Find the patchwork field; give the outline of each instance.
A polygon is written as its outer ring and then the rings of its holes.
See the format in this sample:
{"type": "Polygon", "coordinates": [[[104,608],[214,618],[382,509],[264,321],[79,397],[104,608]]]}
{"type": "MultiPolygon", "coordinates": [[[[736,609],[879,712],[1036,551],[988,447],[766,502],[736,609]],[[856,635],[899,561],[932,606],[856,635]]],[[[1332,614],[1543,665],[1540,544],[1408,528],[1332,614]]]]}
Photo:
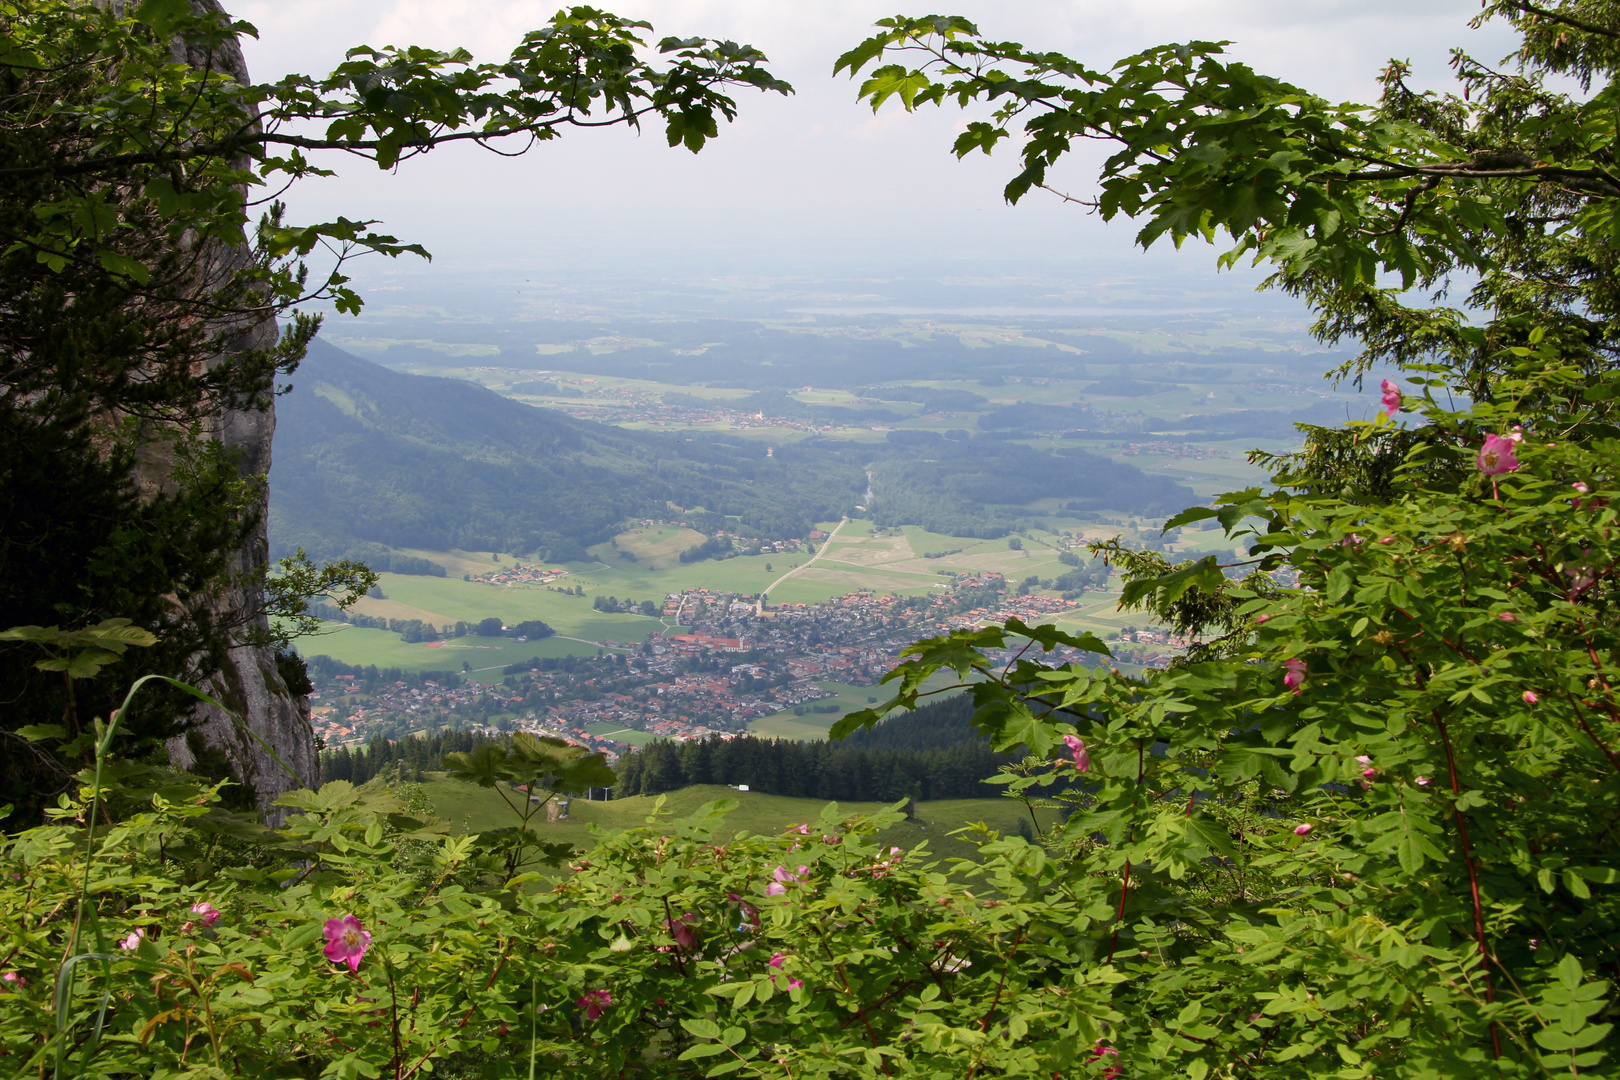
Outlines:
{"type": "MultiPolygon", "coordinates": [[[[438,626],[497,617],[507,624],[538,618],[555,628],[555,637],[518,644],[514,639],[468,637],[436,643],[406,643],[394,632],[328,623],[324,634],[299,645],[307,655],[326,654],[344,662],[413,670],[462,670],[464,663],[477,678],[498,682],[501,667],[537,656],[593,655],[603,648],[620,651],[652,637],[682,631],[667,618],[605,613],[593,609],[593,597],[662,603],[666,595],[696,588],[755,595],[809,557],[803,554],[748,556],[681,564],[677,554],[702,538],[694,532],[667,525],[631,528],[595,550],[601,562],[564,564],[567,574],[552,587],[536,584],[491,585],[462,580],[460,574],[485,573],[523,560],[504,553],[405,551],[451,569],[450,577],[381,574],[382,599],[364,598],[353,609],[360,614],[392,619],[418,619],[438,626]],[[561,591],[579,587],[584,595],[561,591]]],[[[917,595],[938,591],[958,574],[1001,573],[1015,586],[1029,576],[1052,580],[1069,568],[1059,562],[1060,538],[1055,532],[1025,531],[1018,551],[1005,539],[988,540],[934,533],[917,528],[875,530],[869,520],[849,520],[818,561],[770,590],[770,604],[817,603],[865,588],[880,594],[917,595]]],[[[1065,630],[1104,633],[1145,622],[1141,616],[1116,613],[1117,591],[1086,593],[1082,608],[1052,619],[1065,630]]],[[[785,737],[820,737],[832,720],[787,713],[758,719],[752,729],[785,737]]],[[[1076,534],[1099,539],[1120,535],[1141,541],[1158,536],[1157,529],[1127,519],[1117,524],[1073,521],[1056,523],[1076,534]]],[[[1178,551],[1229,550],[1219,532],[1183,532],[1178,551]]]]}

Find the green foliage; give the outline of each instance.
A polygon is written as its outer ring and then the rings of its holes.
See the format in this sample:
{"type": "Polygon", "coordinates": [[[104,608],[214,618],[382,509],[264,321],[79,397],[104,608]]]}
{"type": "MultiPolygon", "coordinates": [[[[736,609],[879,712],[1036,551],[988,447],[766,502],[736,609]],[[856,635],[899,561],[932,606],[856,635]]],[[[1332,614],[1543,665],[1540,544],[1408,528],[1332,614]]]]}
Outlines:
{"type": "Polygon", "coordinates": [[[533,858],[554,865],[572,850],[569,845],[542,841],[529,825],[535,814],[555,797],[583,793],[594,787],[610,787],[616,779],[603,756],[554,737],[517,733],[505,742],[483,742],[470,751],[445,753],[442,761],[449,777],[496,791],[518,817],[516,827],[496,830],[479,838],[480,849],[498,854],[502,861],[502,881],[514,878],[533,858]],[[516,803],[508,789],[520,796],[516,803]]]}
{"type": "Polygon", "coordinates": [[[266,579],[264,593],[264,612],[268,626],[261,631],[263,640],[284,651],[294,639],[319,632],[321,618],[312,611],[311,602],[318,599],[331,599],[339,610],[345,611],[378,586],[378,574],[363,564],[344,559],[316,567],[301,548],[279,561],[277,572],[266,579]]]}
{"type": "Polygon", "coordinates": [[[844,820],[830,807],[821,821],[778,837],[733,836],[722,847],[711,841],[731,804],[711,804],[686,821],[606,836],[556,889],[493,895],[476,885],[477,839],[425,832],[395,797],[334,783],[287,797],[288,825],[255,835],[262,856],[212,881],[186,881],[179,869],[218,836],[213,792],[177,799],[162,796],[95,838],[91,860],[84,856],[85,796],[64,800],[58,822],[5,841],[0,909],[19,930],[7,959],[6,1009],[0,1011],[0,1051],[17,1073],[176,1076],[189,1068],[257,1076],[408,1075],[427,1064],[451,1075],[475,1062],[493,1076],[612,1074],[633,1063],[651,1075],[685,1075],[690,1062],[723,1057],[769,1075],[878,1070],[920,1026],[929,1038],[903,1052],[933,1070],[999,1069],[1023,1058],[1042,1069],[1076,1056],[1071,1040],[1037,1050],[1047,1033],[1082,1018],[1094,978],[1052,1013],[1046,985],[1074,986],[1061,945],[1031,946],[1025,920],[1035,912],[1058,913],[1036,894],[1047,862],[1022,840],[993,845],[986,882],[1002,899],[982,899],[930,868],[925,857],[875,845],[872,832],[900,816],[844,820]],[[371,938],[353,972],[323,955],[327,922],[352,915],[371,938]],[[88,867],[84,920],[103,945],[59,964],[72,921],[50,913],[73,905],[88,867]],[[988,1011],[996,1019],[990,1039],[968,1037],[988,1011]]]}

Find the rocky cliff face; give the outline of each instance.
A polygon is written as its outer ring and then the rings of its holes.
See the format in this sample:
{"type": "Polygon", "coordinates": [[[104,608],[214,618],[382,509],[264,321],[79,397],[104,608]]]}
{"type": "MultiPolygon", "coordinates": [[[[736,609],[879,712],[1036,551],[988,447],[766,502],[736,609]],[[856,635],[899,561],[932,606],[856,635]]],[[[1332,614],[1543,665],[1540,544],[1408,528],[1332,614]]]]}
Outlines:
{"type": "MultiPolygon", "coordinates": [[[[189,737],[170,741],[171,762],[183,768],[191,767],[202,748],[217,748],[226,754],[239,781],[251,785],[263,808],[285,791],[317,785],[319,772],[307,700],[293,697],[278,674],[272,649],[243,643],[240,631],[223,668],[206,689],[236,716],[208,706],[198,708],[196,727],[189,737]],[[244,727],[264,741],[275,756],[244,731],[244,727]]],[[[206,433],[240,454],[239,467],[243,476],[268,475],[275,422],[273,397],[261,409],[217,411],[206,433]]],[[[258,527],[233,559],[232,571],[234,580],[253,582],[269,557],[264,521],[267,509],[261,496],[258,527]]],[[[249,80],[245,60],[238,45],[233,42],[209,56],[197,49],[182,56],[195,67],[208,63],[245,83],[249,80]]],[[[166,453],[153,453],[138,466],[137,480],[145,490],[156,490],[168,484],[173,464],[166,453]]],[[[262,600],[248,587],[234,586],[215,601],[222,612],[259,612],[262,600]]],[[[278,332],[274,322],[259,326],[239,340],[240,349],[262,349],[272,345],[278,332]]],[[[218,0],[191,0],[195,11],[220,11],[218,0]]],[[[221,251],[218,257],[225,265],[247,258],[244,251],[221,251]]],[[[260,629],[266,626],[262,613],[255,618],[260,629]]]]}
{"type": "MultiPolygon", "coordinates": [[[[236,716],[210,706],[199,706],[196,726],[188,737],[173,740],[168,744],[172,763],[190,769],[203,746],[223,750],[239,780],[252,786],[262,808],[285,791],[318,785],[319,771],[307,699],[292,697],[278,673],[272,649],[240,642],[241,631],[224,666],[207,690],[236,716]],[[243,727],[257,735],[269,749],[247,734],[243,727]]],[[[275,420],[273,403],[258,411],[220,411],[214,434],[240,455],[240,469],[244,475],[265,475],[269,469],[275,420]]],[[[269,558],[261,501],[259,526],[233,559],[232,574],[239,581],[254,581],[269,558]]],[[[241,586],[234,586],[215,601],[223,612],[259,611],[260,598],[241,586]]],[[[168,475],[162,462],[143,462],[143,484],[168,475]]],[[[262,613],[249,625],[266,626],[262,613]]]]}

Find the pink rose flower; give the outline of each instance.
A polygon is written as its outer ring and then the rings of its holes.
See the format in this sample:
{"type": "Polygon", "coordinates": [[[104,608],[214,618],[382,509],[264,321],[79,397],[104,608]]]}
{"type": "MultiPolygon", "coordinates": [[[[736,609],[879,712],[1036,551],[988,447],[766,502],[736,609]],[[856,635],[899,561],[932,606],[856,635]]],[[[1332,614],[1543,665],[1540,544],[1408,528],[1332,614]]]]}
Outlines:
{"type": "Polygon", "coordinates": [[[1083,740],[1073,735],[1064,735],[1063,740],[1066,747],[1071,751],[1074,763],[1078,771],[1083,773],[1089,771],[1090,761],[1086,745],[1083,740]]]}
{"type": "Polygon", "coordinates": [[[1256,625],[1261,625],[1273,617],[1271,614],[1261,614],[1255,617],[1255,621],[1256,625]]]}
{"type": "Polygon", "coordinates": [[[1415,783],[1421,786],[1427,786],[1432,783],[1432,779],[1428,776],[1420,775],[1415,778],[1415,783]]]}
{"type": "Polygon", "coordinates": [[[373,937],[353,914],[349,914],[340,919],[334,918],[326,921],[323,932],[326,940],[323,953],[331,963],[347,963],[352,972],[357,972],[361,960],[368,950],[373,937]]]}
{"type": "Polygon", "coordinates": [[[801,881],[808,875],[809,867],[801,864],[797,867],[797,871],[789,871],[784,865],[778,865],[773,871],[774,881],[766,887],[766,894],[770,896],[785,894],[787,885],[801,881]]]}
{"type": "Polygon", "coordinates": [[[1477,467],[1487,475],[1499,475],[1516,470],[1521,466],[1514,452],[1519,439],[1494,435],[1487,435],[1476,459],[1477,467]]]}
{"type": "Polygon", "coordinates": [[[1385,410],[1391,416],[1402,409],[1402,394],[1398,386],[1390,380],[1383,379],[1380,386],[1382,393],[1381,401],[1385,410]]]}
{"type": "Polygon", "coordinates": [[[1293,690],[1296,695],[1300,693],[1300,688],[1305,680],[1306,664],[1301,658],[1290,658],[1282,662],[1286,672],[1283,681],[1285,686],[1293,690]]]}
{"type": "Polygon", "coordinates": [[[140,943],[145,937],[144,929],[137,928],[131,932],[123,939],[119,943],[119,948],[124,951],[134,951],[139,947],[140,943]]]}
{"type": "Polygon", "coordinates": [[[698,938],[691,925],[696,920],[696,916],[690,912],[686,912],[678,919],[665,921],[666,929],[674,939],[678,947],[685,951],[695,951],[698,944],[698,938]]]}
{"type": "Polygon", "coordinates": [[[1378,544],[1386,545],[1395,541],[1396,537],[1392,536],[1385,536],[1378,540],[1378,544]]]}
{"type": "Polygon", "coordinates": [[[15,970],[9,970],[0,975],[0,982],[10,985],[4,987],[0,987],[0,991],[9,990],[11,987],[20,988],[26,985],[27,980],[15,970]]]}
{"type": "Polygon", "coordinates": [[[190,910],[193,915],[197,916],[205,927],[210,927],[221,918],[221,912],[214,908],[208,901],[201,901],[191,906],[190,910]]]}
{"type": "Polygon", "coordinates": [[[587,1019],[594,1021],[602,1015],[606,1007],[612,1004],[613,1000],[610,991],[603,989],[587,990],[581,998],[575,1002],[578,1007],[585,1009],[587,1019]]]}
{"type": "Polygon", "coordinates": [[[1538,695],[1532,690],[1527,690],[1521,695],[1526,704],[1534,705],[1538,703],[1539,699],[1538,695]]]}
{"type": "Polygon", "coordinates": [[[1307,823],[1296,826],[1293,831],[1295,835],[1301,836],[1305,836],[1311,833],[1315,827],[1311,824],[1307,823]]]}
{"type": "Polygon", "coordinates": [[[1514,613],[1504,612],[1499,615],[1499,620],[1506,622],[1514,622],[1518,621],[1518,617],[1514,613]]]}

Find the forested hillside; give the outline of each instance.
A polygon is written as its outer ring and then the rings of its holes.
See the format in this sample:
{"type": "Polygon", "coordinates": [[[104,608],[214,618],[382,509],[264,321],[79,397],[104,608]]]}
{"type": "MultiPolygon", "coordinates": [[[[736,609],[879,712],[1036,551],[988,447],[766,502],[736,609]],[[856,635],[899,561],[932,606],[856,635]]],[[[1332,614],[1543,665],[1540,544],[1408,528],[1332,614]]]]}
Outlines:
{"type": "Polygon", "coordinates": [[[1020,754],[992,752],[989,741],[971,728],[972,700],[964,694],[891,718],[871,730],[856,732],[842,742],[800,741],[751,737],[695,740],[681,743],[661,739],[619,760],[617,795],[654,795],[696,784],[744,785],[767,794],[849,801],[894,801],[908,797],[920,800],[982,798],[998,792],[982,783],[1020,754]]]}
{"type": "Polygon", "coordinates": [[[983,740],[983,735],[974,729],[971,722],[974,709],[972,698],[964,694],[954,694],[923,705],[913,711],[892,714],[875,726],[854,731],[844,738],[840,745],[850,749],[865,750],[894,749],[916,751],[945,748],[967,742],[983,740]]]}
{"type": "Polygon", "coordinates": [[[271,480],[271,537],[278,551],[298,545],[323,556],[342,554],[368,541],[400,547],[541,552],[553,560],[584,558],[583,546],[606,539],[617,523],[634,516],[667,516],[670,503],[738,516],[746,528],[769,537],[805,536],[816,521],[836,520],[860,497],[866,484],[860,456],[835,447],[781,448],[770,458],[762,445],[716,437],[683,438],[623,430],[520,404],[470,383],[395,373],[316,340],[281,404],[271,480]]]}
{"type": "MultiPolygon", "coordinates": [[[[1145,515],[1166,515],[1195,500],[1191,490],[1168,479],[1144,474],[1139,468],[1078,449],[1032,450],[1029,446],[984,435],[970,439],[932,437],[907,443],[879,458],[872,469],[872,518],[883,526],[914,524],[939,533],[985,537],[1002,536],[1030,516],[1023,505],[1053,496],[1071,501],[1079,511],[1129,507],[1145,515]]],[[[908,436],[932,436],[931,432],[906,432],[908,436]]]]}

